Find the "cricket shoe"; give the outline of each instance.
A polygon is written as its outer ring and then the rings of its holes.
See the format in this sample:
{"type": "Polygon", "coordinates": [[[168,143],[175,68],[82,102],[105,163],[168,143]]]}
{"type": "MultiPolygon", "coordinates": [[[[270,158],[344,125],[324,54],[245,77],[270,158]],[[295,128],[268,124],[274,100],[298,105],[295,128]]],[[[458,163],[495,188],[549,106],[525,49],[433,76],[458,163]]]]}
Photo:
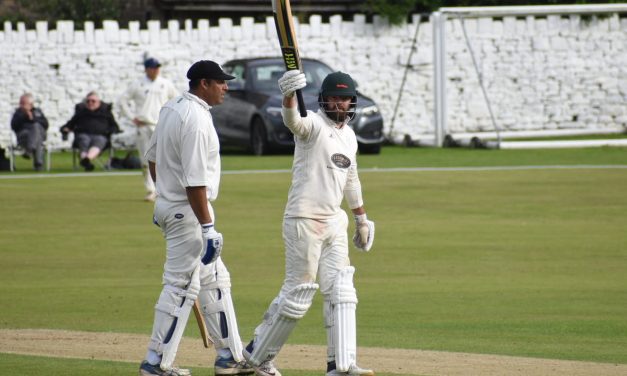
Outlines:
{"type": "Polygon", "coordinates": [[[251,367],[244,361],[236,362],[232,356],[226,358],[218,356],[214,364],[214,375],[248,375],[254,373],[254,369],[251,367]]]}
{"type": "Polygon", "coordinates": [[[160,368],[160,364],[153,365],[147,362],[148,361],[143,361],[140,366],[139,373],[140,376],[148,376],[152,375],[167,376],[191,376],[190,370],[186,369],[180,369],[176,367],[172,367],[171,369],[167,370],[163,370],[160,368]]]}
{"type": "Polygon", "coordinates": [[[252,365],[249,361],[252,355],[253,349],[253,341],[251,341],[247,347],[243,350],[242,354],[247,361],[249,365],[253,368],[256,375],[259,376],[281,376],[281,374],[276,368],[271,360],[268,360],[263,362],[257,366],[252,365]]]}
{"type": "Polygon", "coordinates": [[[344,372],[337,371],[335,361],[327,362],[327,371],[326,376],[338,376],[342,375],[349,376],[359,376],[357,375],[366,376],[374,376],[375,374],[373,370],[361,368],[355,364],[353,364],[350,366],[348,371],[344,372]]]}

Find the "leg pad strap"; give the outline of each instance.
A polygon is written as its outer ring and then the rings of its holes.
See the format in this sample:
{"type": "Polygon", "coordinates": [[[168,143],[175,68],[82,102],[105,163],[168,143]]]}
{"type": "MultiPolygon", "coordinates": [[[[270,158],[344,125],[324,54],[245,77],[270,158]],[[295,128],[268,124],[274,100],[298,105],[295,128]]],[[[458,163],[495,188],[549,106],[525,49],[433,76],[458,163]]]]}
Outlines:
{"type": "Polygon", "coordinates": [[[237,362],[243,360],[241,353],[243,349],[239,333],[235,310],[230,291],[230,280],[226,278],[218,278],[217,281],[209,284],[203,285],[199,297],[200,304],[208,331],[215,345],[216,349],[223,349],[228,348],[237,362]]]}

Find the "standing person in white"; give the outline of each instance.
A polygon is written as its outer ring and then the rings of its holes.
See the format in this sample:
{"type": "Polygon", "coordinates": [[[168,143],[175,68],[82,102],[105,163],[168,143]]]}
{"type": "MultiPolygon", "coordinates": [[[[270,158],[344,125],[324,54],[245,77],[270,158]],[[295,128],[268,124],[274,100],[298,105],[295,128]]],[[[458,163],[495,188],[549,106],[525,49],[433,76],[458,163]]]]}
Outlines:
{"type": "Polygon", "coordinates": [[[142,79],[130,85],[120,98],[119,103],[122,113],[126,117],[132,120],[137,129],[136,140],[136,146],[141,159],[144,170],[144,184],[146,191],[145,201],[154,201],[156,197],[154,184],[148,172],[148,163],[144,157],[146,152],[159,117],[159,112],[164,104],[170,99],[179,94],[172,82],[164,78],[160,74],[161,63],[154,58],[149,58],[144,61],[145,75],[142,79]]]}
{"type": "Polygon", "coordinates": [[[214,343],[217,354],[214,365],[214,375],[242,375],[254,373],[242,359],[242,346],[230,291],[230,276],[220,256],[222,245],[222,235],[215,230],[216,218],[211,204],[218,196],[221,168],[219,142],[210,111],[210,107],[222,103],[228,87],[226,81],[235,78],[225,73],[217,63],[206,59],[193,64],[187,72],[190,90],[168,101],[162,108],[157,125],[146,154],[152,179],[156,182],[157,197],[154,210],[154,221],[162,230],[166,243],[166,257],[163,276],[163,288],[156,305],[153,329],[145,360],[140,365],[139,375],[162,375],[175,376],[190,375],[189,370],[174,367],[173,363],[179,342],[194,303],[197,298],[211,338],[214,343]]]}
{"type": "Polygon", "coordinates": [[[294,133],[295,145],[292,182],[284,215],[283,230],[286,262],[283,286],[264,315],[263,321],[255,330],[255,337],[244,350],[244,356],[258,376],[281,376],[272,362],[298,321],[303,317],[311,305],[315,293],[319,287],[324,299],[324,321],[327,332],[327,375],[374,375],[373,370],[359,368],[356,363],[356,325],[355,314],[357,298],[353,282],[354,267],[350,266],[347,231],[348,217],[341,208],[342,198],[346,199],[356,221],[356,231],[353,241],[356,247],[364,251],[370,250],[374,237],[374,223],[368,220],[363,204],[361,187],[356,164],[357,142],[354,132],[347,124],[354,115],[357,96],[354,82],[348,74],[337,72],[329,74],[323,81],[319,96],[320,109],[316,112],[308,111],[306,118],[298,113],[294,92],[306,86],[306,75],[296,70],[285,72],[278,84],[284,96],[282,112],[284,124],[294,133]]]}

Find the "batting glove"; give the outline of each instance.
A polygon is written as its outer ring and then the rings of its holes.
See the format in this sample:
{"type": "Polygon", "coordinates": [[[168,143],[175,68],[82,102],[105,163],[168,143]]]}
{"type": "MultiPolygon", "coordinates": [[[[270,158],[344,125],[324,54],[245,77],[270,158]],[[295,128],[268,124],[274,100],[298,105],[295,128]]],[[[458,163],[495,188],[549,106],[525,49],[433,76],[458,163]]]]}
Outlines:
{"type": "Polygon", "coordinates": [[[202,224],[203,250],[201,256],[201,262],[206,265],[212,263],[220,256],[223,244],[223,238],[222,234],[216,231],[213,224],[202,224]]]}
{"type": "Polygon", "coordinates": [[[278,83],[282,94],[286,97],[293,97],[296,90],[303,89],[306,85],[306,79],[305,74],[297,70],[289,70],[284,73],[282,77],[278,79],[278,83]]]}
{"type": "Polygon", "coordinates": [[[353,237],[353,242],[357,249],[367,252],[370,250],[373,244],[375,231],[375,225],[373,221],[368,220],[366,214],[362,214],[360,215],[355,215],[356,226],[355,233],[353,237]]]}

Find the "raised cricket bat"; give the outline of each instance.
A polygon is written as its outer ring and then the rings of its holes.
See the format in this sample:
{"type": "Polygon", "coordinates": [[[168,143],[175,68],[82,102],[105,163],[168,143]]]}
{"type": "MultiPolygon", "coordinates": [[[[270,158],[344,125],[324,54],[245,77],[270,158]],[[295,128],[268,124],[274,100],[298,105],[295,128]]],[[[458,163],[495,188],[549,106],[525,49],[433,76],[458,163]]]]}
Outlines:
{"type": "MultiPolygon", "coordinates": [[[[294,28],[292,14],[289,0],[272,0],[272,5],[274,14],[274,18],[281,49],[283,59],[287,70],[301,70],[301,63],[298,51],[297,41],[294,28]]],[[[307,117],[307,112],[301,90],[297,90],[296,94],[301,117],[307,117]]]]}

